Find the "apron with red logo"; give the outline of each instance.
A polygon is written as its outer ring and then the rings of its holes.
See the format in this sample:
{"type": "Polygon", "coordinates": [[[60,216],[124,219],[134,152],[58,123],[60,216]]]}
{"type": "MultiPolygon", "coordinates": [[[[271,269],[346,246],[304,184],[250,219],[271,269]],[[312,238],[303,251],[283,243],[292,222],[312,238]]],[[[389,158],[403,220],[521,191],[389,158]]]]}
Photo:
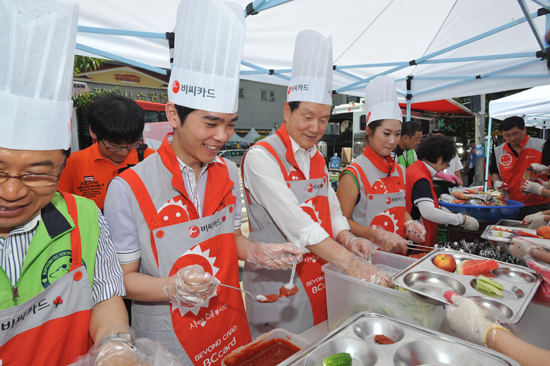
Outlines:
{"type": "Polygon", "coordinates": [[[387,231],[395,233],[405,238],[404,221],[405,223],[406,189],[404,177],[404,168],[398,164],[389,156],[384,160],[367,146],[363,155],[358,156],[344,171],[348,171],[359,181],[360,193],[359,201],[355,206],[351,216],[354,221],[366,227],[380,227],[387,231]]]}
{"type": "MultiPolygon", "coordinates": [[[[252,336],[256,337],[275,328],[283,328],[294,333],[300,333],[327,319],[325,280],[321,267],[327,262],[310,252],[305,254],[302,262],[298,264],[294,284],[298,289],[298,293],[290,297],[282,297],[274,303],[262,304],[246,299],[246,309],[252,336]]],[[[294,158],[289,137],[284,125],[273,135],[256,144],[252,148],[262,148],[267,151],[280,168],[290,190],[296,197],[302,209],[324,228],[332,238],[332,229],[328,196],[329,181],[323,157],[318,153],[311,158],[310,179],[305,178],[294,158]]],[[[245,198],[250,228],[249,239],[254,242],[273,243],[285,243],[287,239],[270,217],[268,208],[252,201],[245,186],[246,200],[245,198]]],[[[243,285],[246,290],[256,294],[279,294],[279,289],[284,285],[289,283],[291,272],[286,270],[253,269],[246,263],[243,275],[243,285]]],[[[245,164],[246,155],[241,164],[245,164]]]]}
{"type": "MultiPolygon", "coordinates": [[[[419,160],[406,169],[407,181],[407,192],[411,192],[407,199],[406,207],[408,212],[411,212],[414,204],[412,201],[412,192],[414,185],[419,179],[425,179],[430,183],[432,194],[434,198],[434,207],[439,209],[439,205],[436,192],[433,186],[432,180],[432,176],[429,170],[423,161],[419,160]]],[[[422,217],[422,222],[426,230],[426,233],[424,246],[434,246],[437,242],[437,236],[438,224],[422,217]]]]}
{"type": "Polygon", "coordinates": [[[77,357],[86,354],[91,345],[91,340],[89,336],[89,323],[93,305],[92,292],[88,275],[82,260],[81,244],[75,200],[72,195],[61,193],[66,201],[71,216],[76,226],[70,233],[71,238],[72,263],[69,272],[57,280],[47,288],[34,297],[16,306],[0,311],[0,365],[5,366],[38,365],[66,365],[74,362],[77,357]]]}
{"type": "MultiPolygon", "coordinates": [[[[165,139],[156,156],[121,174],[131,189],[141,213],[138,219],[140,226],[147,228],[148,235],[144,238],[140,235],[142,262],[139,271],[157,277],[174,276],[180,268],[195,264],[200,265],[222,283],[239,288],[238,258],[234,231],[235,197],[232,193],[234,182],[231,178],[225,163],[211,163],[208,169],[208,179],[204,202],[204,216],[200,218],[196,209],[187,194],[175,155],[165,139]],[[172,171],[171,186],[162,187],[167,177],[172,171]]],[[[214,296],[201,306],[181,309],[168,302],[158,303],[132,302],[132,319],[138,336],[157,340],[179,357],[185,365],[220,365],[224,356],[239,347],[251,341],[241,292],[219,286],[214,296]]]]}

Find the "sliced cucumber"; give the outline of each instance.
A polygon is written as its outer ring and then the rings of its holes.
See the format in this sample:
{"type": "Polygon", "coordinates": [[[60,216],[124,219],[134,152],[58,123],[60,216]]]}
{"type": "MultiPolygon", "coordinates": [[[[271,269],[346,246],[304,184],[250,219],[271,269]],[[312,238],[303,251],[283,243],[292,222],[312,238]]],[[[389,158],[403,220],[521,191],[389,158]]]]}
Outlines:
{"type": "Polygon", "coordinates": [[[496,281],[486,277],[482,275],[478,276],[478,282],[481,281],[491,285],[497,288],[502,291],[503,289],[504,291],[504,286],[500,283],[496,281]]]}
{"type": "Polygon", "coordinates": [[[477,289],[482,290],[489,293],[492,293],[500,297],[504,296],[503,295],[503,293],[496,287],[488,283],[481,281],[478,280],[477,283],[477,289]]]}
{"type": "Polygon", "coordinates": [[[326,366],[351,366],[352,364],[352,358],[350,354],[348,353],[339,353],[334,355],[333,355],[324,359],[323,361],[323,365],[326,366]]]}

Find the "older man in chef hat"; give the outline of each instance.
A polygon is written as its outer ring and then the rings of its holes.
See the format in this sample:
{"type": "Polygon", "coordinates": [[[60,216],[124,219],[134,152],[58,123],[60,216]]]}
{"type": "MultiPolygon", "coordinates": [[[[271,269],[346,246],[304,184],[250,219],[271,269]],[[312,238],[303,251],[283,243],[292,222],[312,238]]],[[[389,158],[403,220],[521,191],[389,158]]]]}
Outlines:
{"type": "Polygon", "coordinates": [[[301,251],[290,244],[254,244],[241,234],[241,197],[236,164],[216,156],[220,149],[233,136],[237,115],[240,63],[245,34],[244,13],[240,6],[215,0],[183,0],[179,6],[175,34],[175,50],[166,115],[175,133],[166,138],[156,153],[114,179],[108,189],[105,206],[105,213],[110,227],[114,227],[113,237],[125,276],[125,283],[129,298],[133,300],[132,321],[138,335],[145,335],[163,343],[187,365],[219,365],[225,354],[251,341],[241,292],[216,285],[220,283],[239,288],[238,258],[265,268],[290,268],[295,259],[301,259],[301,251]]]}
{"type": "Polygon", "coordinates": [[[100,361],[108,361],[116,364],[137,359],[132,355],[130,334],[120,332],[128,329],[128,318],[121,296],[125,295],[123,276],[105,220],[93,201],[56,191],[57,182],[64,165],[70,143],[72,104],[70,100],[78,11],[78,6],[67,8],[45,0],[1,0],[0,5],[0,48],[4,51],[0,63],[0,265],[0,318],[3,325],[0,337],[0,365],[66,365],[87,352],[91,341],[102,344],[100,361]],[[109,356],[108,349],[120,348],[117,356],[109,356]]]}
{"type": "MultiPolygon", "coordinates": [[[[288,297],[283,296],[276,302],[269,304],[260,304],[247,300],[247,313],[253,337],[275,328],[283,328],[295,333],[299,333],[327,319],[326,296],[324,277],[320,267],[329,261],[350,276],[391,287],[390,278],[367,261],[372,255],[375,246],[368,240],[354,237],[349,231],[347,219],[342,215],[338,201],[329,181],[324,159],[315,146],[323,135],[331,115],[332,101],[332,51],[331,38],[327,39],[318,33],[310,30],[299,32],[296,40],[291,80],[284,109],[285,122],[275,134],[254,145],[245,156],[242,164],[247,209],[251,231],[249,237],[252,241],[275,242],[288,241],[308,252],[297,266],[297,275],[290,287],[295,286],[296,294],[288,297]]],[[[245,264],[244,289],[256,293],[290,295],[283,286],[289,283],[290,275],[288,271],[276,271],[256,270],[245,264]]]]}

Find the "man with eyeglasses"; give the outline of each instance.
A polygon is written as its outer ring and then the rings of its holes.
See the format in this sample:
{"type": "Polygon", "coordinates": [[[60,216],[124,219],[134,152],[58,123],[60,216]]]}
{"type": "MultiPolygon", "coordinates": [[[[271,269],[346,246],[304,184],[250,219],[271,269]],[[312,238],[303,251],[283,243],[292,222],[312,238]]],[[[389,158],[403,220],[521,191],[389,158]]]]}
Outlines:
{"type": "MultiPolygon", "coordinates": [[[[523,118],[516,116],[507,118],[501,122],[499,128],[506,142],[494,148],[491,158],[489,172],[494,183],[494,187],[502,194],[508,195],[510,200],[519,201],[526,205],[520,210],[516,219],[521,221],[527,215],[550,209],[550,198],[542,197],[535,194],[525,194],[521,192],[521,186],[524,173],[533,164],[541,164],[543,160],[548,162],[548,158],[543,159],[543,147],[545,140],[527,136],[523,118]]],[[[539,174],[534,176],[547,182],[548,176],[543,174],[539,174]]]]}
{"type": "Polygon", "coordinates": [[[144,126],[144,111],[134,100],[117,94],[109,94],[98,98],[91,104],[88,110],[88,117],[90,134],[96,143],[85,149],[72,153],[68,160],[59,180],[58,190],[79,195],[94,200],[99,208],[103,209],[107,186],[111,179],[119,175],[123,171],[136,164],[156,151],[139,142],[144,126]]]}

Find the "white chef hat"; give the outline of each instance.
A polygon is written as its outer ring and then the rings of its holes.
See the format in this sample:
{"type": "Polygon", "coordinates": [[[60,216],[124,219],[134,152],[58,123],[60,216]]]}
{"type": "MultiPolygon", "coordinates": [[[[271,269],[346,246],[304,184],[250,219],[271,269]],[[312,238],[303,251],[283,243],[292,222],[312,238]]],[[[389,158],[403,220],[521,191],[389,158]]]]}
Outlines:
{"type": "Polygon", "coordinates": [[[168,92],[169,100],[176,104],[190,108],[222,113],[236,113],[238,105],[238,98],[240,67],[246,29],[244,21],[244,11],[240,5],[233,3],[223,3],[218,0],[182,0],[178,8],[175,36],[174,59],[170,80],[170,86],[168,92]]]}
{"type": "Polygon", "coordinates": [[[72,105],[71,97],[73,68],[78,16],[78,6],[66,7],[47,0],[1,0],[0,5],[0,49],[2,53],[0,60],[0,147],[19,150],[49,150],[66,149],[70,148],[72,105]]]}
{"type": "Polygon", "coordinates": [[[310,30],[304,30],[299,33],[296,39],[294,53],[291,78],[288,90],[287,102],[297,101],[312,102],[321,104],[332,105],[332,80],[333,68],[332,45],[332,37],[326,38],[317,32],[310,30]]]}
{"type": "Polygon", "coordinates": [[[395,82],[393,78],[388,76],[383,75],[375,78],[367,85],[365,93],[366,123],[368,124],[378,120],[390,119],[397,120],[402,122],[402,112],[397,100],[397,95],[395,87],[395,82]]]}

